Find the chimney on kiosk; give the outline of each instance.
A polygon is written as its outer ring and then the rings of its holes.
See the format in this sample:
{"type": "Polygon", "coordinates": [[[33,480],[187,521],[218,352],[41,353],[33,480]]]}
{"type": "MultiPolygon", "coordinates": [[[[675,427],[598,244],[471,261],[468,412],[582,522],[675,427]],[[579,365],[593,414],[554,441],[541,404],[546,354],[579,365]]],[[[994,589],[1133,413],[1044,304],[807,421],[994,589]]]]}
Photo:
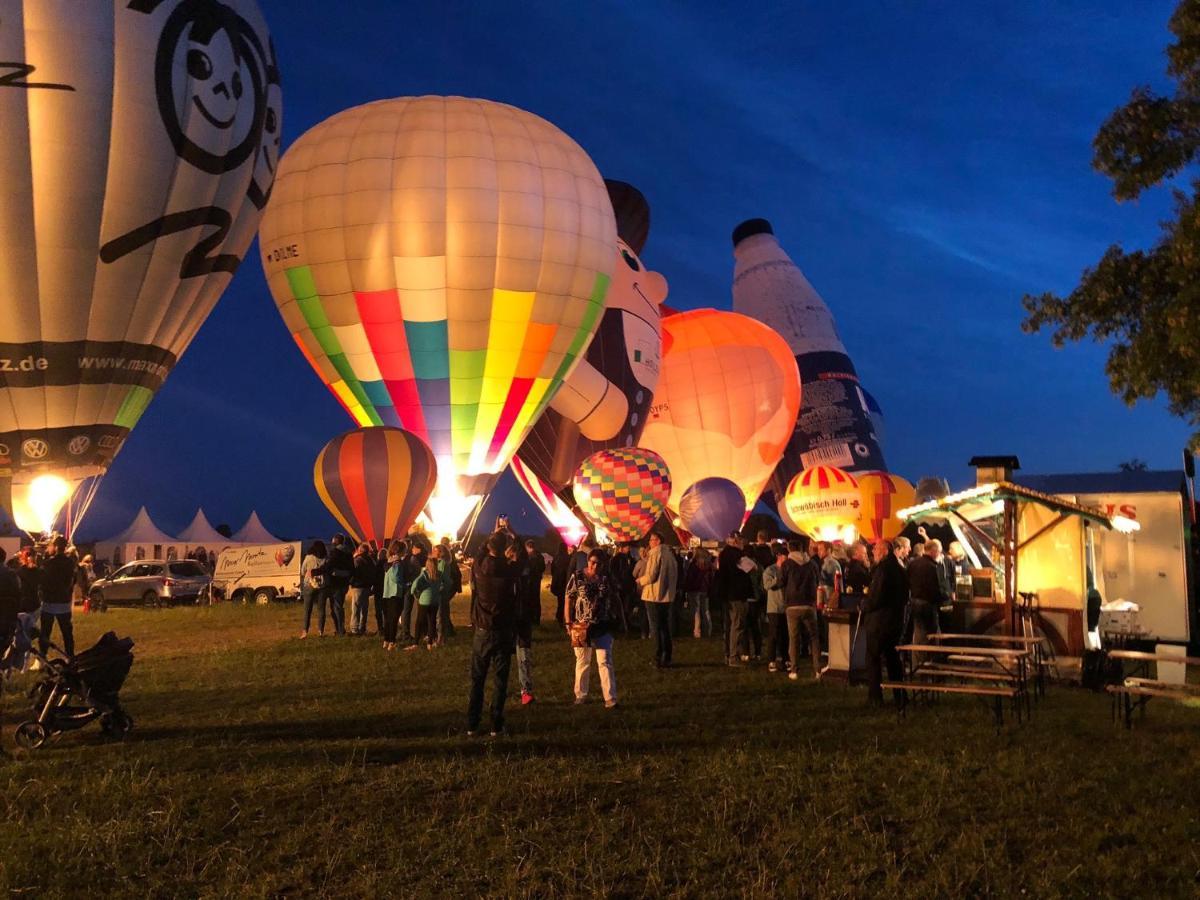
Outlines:
{"type": "Polygon", "coordinates": [[[1019,459],[1014,455],[997,455],[995,456],[973,456],[968,464],[976,469],[976,486],[1001,482],[1012,482],[1012,473],[1020,468],[1019,459]]]}

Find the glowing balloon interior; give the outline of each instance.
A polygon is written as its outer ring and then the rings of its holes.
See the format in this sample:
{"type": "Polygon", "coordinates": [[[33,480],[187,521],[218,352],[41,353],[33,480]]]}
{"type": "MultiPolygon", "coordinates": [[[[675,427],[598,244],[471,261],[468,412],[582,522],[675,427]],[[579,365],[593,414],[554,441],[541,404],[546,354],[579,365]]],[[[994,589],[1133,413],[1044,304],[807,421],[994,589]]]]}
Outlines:
{"type": "Polygon", "coordinates": [[[417,97],[374,102],[339,113],[306,132],[281,159],[274,197],[261,226],[262,260],[273,297],[294,340],[321,378],[358,424],[402,426],[428,442],[438,462],[440,481],[429,511],[439,530],[455,530],[480,497],[489,492],[530,428],[587,349],[601,317],[612,268],[616,233],[612,206],[599,173],[587,154],[558,128],[534,115],[501,103],[457,97],[417,97]]]}
{"type": "Polygon", "coordinates": [[[672,473],[673,488],[669,507],[677,512],[684,490],[707,477],[728,478],[740,487],[747,510],[755,504],[791,437],[800,405],[801,387],[795,360],[785,341],[767,326],[737,313],[703,309],[663,318],[663,355],[661,372],[641,444],[663,456],[672,473]]]}
{"type": "Polygon", "coordinates": [[[848,473],[833,466],[815,466],[801,472],[792,479],[778,510],[785,522],[796,531],[805,533],[819,540],[852,543],[856,538],[861,506],[858,482],[848,473]]]}
{"type": "Polygon", "coordinates": [[[884,472],[868,472],[855,475],[861,500],[858,530],[862,537],[871,541],[896,538],[906,523],[895,516],[897,511],[916,504],[916,492],[911,484],[899,476],[884,472]]]}
{"type": "Polygon", "coordinates": [[[665,462],[658,454],[639,448],[619,448],[595,453],[584,461],[576,475],[573,484],[574,496],[584,517],[615,541],[639,541],[651,530],[664,508],[671,491],[671,478],[665,462]]]}
{"type": "MultiPolygon", "coordinates": [[[[59,3],[36,0],[5,0],[0,11],[0,123],[0,357],[8,361],[0,375],[0,505],[7,505],[10,477],[16,514],[24,523],[51,495],[32,485],[40,473],[53,473],[71,487],[95,486],[223,291],[251,241],[271,187],[281,125],[279,75],[265,23],[255,0],[59,3]]],[[[76,519],[86,510],[84,502],[73,505],[76,519]]]]}
{"type": "Polygon", "coordinates": [[[557,493],[522,462],[520,456],[513,456],[510,467],[517,481],[568,546],[577,546],[588,533],[587,528],[567,504],[559,497],[557,493]]]}

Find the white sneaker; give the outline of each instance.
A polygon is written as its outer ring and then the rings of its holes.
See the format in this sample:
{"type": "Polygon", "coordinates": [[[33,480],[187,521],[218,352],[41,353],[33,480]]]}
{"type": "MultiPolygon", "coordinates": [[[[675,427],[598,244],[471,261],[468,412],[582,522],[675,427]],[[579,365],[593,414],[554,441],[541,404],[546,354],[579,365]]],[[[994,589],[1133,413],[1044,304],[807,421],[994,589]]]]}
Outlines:
{"type": "Polygon", "coordinates": [[[799,674],[797,671],[793,671],[788,674],[788,678],[791,680],[799,680],[799,674]]]}

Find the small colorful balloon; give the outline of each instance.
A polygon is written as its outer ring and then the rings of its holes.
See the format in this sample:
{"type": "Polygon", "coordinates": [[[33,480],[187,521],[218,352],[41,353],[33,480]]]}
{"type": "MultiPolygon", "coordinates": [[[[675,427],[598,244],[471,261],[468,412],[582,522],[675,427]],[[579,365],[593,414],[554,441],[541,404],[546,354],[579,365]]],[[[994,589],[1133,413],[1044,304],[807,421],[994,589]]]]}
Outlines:
{"type": "Polygon", "coordinates": [[[664,509],[671,492],[671,477],[665,461],[657,453],[639,448],[621,448],[597,452],[583,461],[574,479],[574,495],[581,512],[594,525],[605,530],[616,541],[636,541],[647,535],[664,509]]]}
{"type": "Polygon", "coordinates": [[[711,477],[700,480],[687,489],[681,496],[679,514],[682,525],[687,531],[703,540],[718,541],[726,538],[741,525],[746,512],[746,498],[740,487],[731,480],[719,477],[711,477]]]}

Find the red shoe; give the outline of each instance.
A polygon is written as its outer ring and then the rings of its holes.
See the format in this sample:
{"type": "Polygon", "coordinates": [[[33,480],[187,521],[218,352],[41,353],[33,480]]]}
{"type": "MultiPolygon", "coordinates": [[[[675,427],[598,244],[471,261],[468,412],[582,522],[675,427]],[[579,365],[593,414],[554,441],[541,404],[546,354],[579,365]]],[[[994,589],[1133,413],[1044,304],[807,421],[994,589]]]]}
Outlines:
{"type": "Polygon", "coordinates": [[[532,704],[535,700],[534,694],[527,692],[523,692],[521,696],[521,705],[526,706],[532,704]]]}

